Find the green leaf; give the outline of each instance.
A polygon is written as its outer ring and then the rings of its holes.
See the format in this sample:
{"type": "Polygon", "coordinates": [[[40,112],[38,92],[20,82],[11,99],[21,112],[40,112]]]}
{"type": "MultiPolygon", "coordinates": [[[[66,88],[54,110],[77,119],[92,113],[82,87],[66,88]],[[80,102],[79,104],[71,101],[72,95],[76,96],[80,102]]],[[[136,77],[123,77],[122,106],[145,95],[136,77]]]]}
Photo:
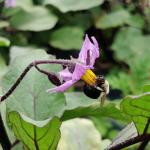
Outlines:
{"type": "Polygon", "coordinates": [[[103,116],[112,118],[125,121],[124,120],[124,117],[122,115],[120,111],[117,107],[117,105],[113,103],[109,103],[102,107],[100,107],[100,103],[97,99],[97,101],[93,101],[93,99],[91,99],[84,95],[83,93],[79,92],[68,92],[70,93],[65,93],[66,99],[66,108],[64,113],[61,118],[62,118],[63,121],[66,120],[78,117],[92,116],[96,116],[98,117],[103,116]]]}
{"type": "Polygon", "coordinates": [[[22,143],[20,141],[19,143],[12,147],[11,150],[24,150],[24,147],[22,143]]]}
{"type": "Polygon", "coordinates": [[[103,138],[104,136],[105,138],[106,134],[109,139],[107,132],[108,134],[108,130],[113,127],[112,126],[112,125],[108,119],[109,118],[95,117],[94,116],[90,117],[90,118],[94,124],[96,128],[102,136],[103,138]]]}
{"type": "Polygon", "coordinates": [[[142,35],[142,34],[141,30],[129,27],[130,28],[122,28],[118,33],[115,38],[114,42],[111,48],[115,50],[115,55],[117,59],[121,60],[129,65],[130,69],[130,72],[124,72],[119,70],[115,73],[111,73],[108,75],[108,79],[112,87],[115,88],[121,89],[125,94],[133,93],[137,93],[142,91],[141,85],[146,85],[144,84],[149,83],[149,74],[148,70],[150,69],[150,63],[149,59],[150,51],[150,36],[146,35],[142,35]],[[128,81],[129,82],[124,82],[124,81],[128,81]]]}
{"type": "Polygon", "coordinates": [[[10,63],[17,57],[23,55],[32,53],[30,52],[36,50],[41,50],[43,49],[38,49],[34,47],[28,47],[30,46],[26,47],[16,46],[12,46],[10,50],[10,56],[9,54],[10,58],[10,63]]]}
{"type": "MultiPolygon", "coordinates": [[[[12,126],[14,132],[19,140],[20,140],[32,150],[35,149],[35,143],[33,143],[33,139],[31,138],[34,134],[33,133],[33,126],[36,130],[36,134],[38,137],[42,136],[46,132],[48,133],[43,136],[43,139],[37,141],[34,139],[38,144],[41,150],[46,149],[51,143],[51,149],[55,149],[57,145],[60,135],[59,131],[60,123],[59,119],[57,117],[56,122],[54,121],[57,115],[58,117],[62,115],[65,107],[65,99],[64,94],[50,94],[45,91],[49,88],[51,88],[54,86],[50,82],[46,76],[38,72],[33,68],[28,74],[17,88],[13,94],[6,100],[7,117],[9,113],[8,119],[12,126]],[[42,122],[38,120],[47,120],[49,121],[44,121],[42,122]],[[41,128],[41,124],[46,125],[41,128]],[[30,132],[27,136],[26,133],[29,131],[30,132]],[[20,112],[21,116],[17,113],[20,112]],[[45,140],[45,138],[48,139],[49,140],[45,140]],[[15,114],[13,113],[15,110],[15,114]],[[48,130],[49,127],[49,132],[48,130]]],[[[31,50],[31,48],[29,52],[27,48],[27,53],[25,49],[25,51],[14,59],[7,74],[3,77],[2,84],[3,92],[5,92],[9,89],[19,76],[26,66],[34,60],[49,59],[53,57],[48,55],[47,55],[45,51],[41,50],[31,50]]],[[[40,67],[47,70],[52,71],[59,71],[60,67],[56,65],[41,65],[40,67]]],[[[14,51],[19,50],[14,47],[14,51]]]]}
{"type": "MultiPolygon", "coordinates": [[[[7,8],[4,8],[3,11],[3,15],[7,17],[10,17],[17,14],[19,12],[21,8],[19,7],[11,7],[7,8]]],[[[10,23],[9,24],[10,26],[10,23]]]]}
{"type": "Polygon", "coordinates": [[[145,42],[144,41],[140,42],[139,38],[141,38],[142,34],[141,30],[135,28],[129,27],[127,28],[121,28],[119,32],[117,34],[113,43],[111,47],[116,53],[116,57],[121,60],[131,61],[129,60],[132,59],[138,55],[138,53],[142,53],[143,51],[143,49],[141,49],[139,50],[138,46],[142,45],[140,44],[144,45],[145,42]],[[139,43],[138,44],[136,40],[138,40],[139,43]],[[138,50],[136,49],[137,47],[138,49],[138,50]],[[141,43],[144,42],[143,44],[141,43]],[[124,40],[125,39],[127,40],[124,40]]]}
{"type": "Polygon", "coordinates": [[[71,27],[67,26],[69,27],[65,27],[59,28],[60,29],[54,31],[51,35],[50,37],[50,41],[49,43],[54,47],[59,48],[64,50],[77,49],[79,50],[80,49],[82,45],[84,32],[81,28],[77,27],[71,27]]]}
{"type": "Polygon", "coordinates": [[[98,18],[100,19],[96,20],[96,27],[99,28],[104,29],[111,28],[123,25],[125,23],[127,23],[125,22],[129,19],[130,15],[126,10],[120,9],[122,10],[118,10],[114,12],[107,14],[105,14],[98,18]]]}
{"type": "Polygon", "coordinates": [[[130,76],[126,73],[122,71],[118,71],[114,73],[113,74],[113,70],[107,77],[107,81],[108,80],[111,87],[115,89],[119,89],[122,90],[122,91],[124,94],[125,95],[129,94],[132,90],[130,87],[134,87],[132,85],[131,78],[131,74],[130,76]],[[124,82],[127,81],[129,82],[124,82]]]}
{"type": "Polygon", "coordinates": [[[116,89],[120,89],[124,94],[125,95],[133,93],[141,93],[143,91],[141,87],[141,85],[145,85],[145,84],[149,83],[149,76],[150,76],[148,71],[150,68],[149,54],[148,56],[147,54],[147,59],[144,55],[142,59],[141,58],[140,56],[136,58],[132,57],[134,58],[130,60],[126,60],[129,62],[130,70],[130,72],[124,72],[120,70],[112,70],[107,76],[107,80],[108,80],[111,87],[116,89]],[[125,82],[126,81],[128,82],[125,82]]]}
{"type": "Polygon", "coordinates": [[[61,128],[61,138],[59,143],[58,146],[57,150],[69,150],[73,148],[75,150],[86,150],[90,149],[92,150],[94,146],[94,150],[98,150],[102,149],[103,140],[102,140],[101,136],[97,130],[96,129],[92,122],[93,121],[91,121],[87,119],[83,119],[78,118],[63,122],[61,128]],[[78,140],[77,138],[78,136],[78,140]]]}
{"type": "Polygon", "coordinates": [[[149,32],[150,30],[150,9],[149,8],[145,8],[144,11],[144,15],[145,13],[147,23],[146,26],[145,26],[147,31],[149,32]]]}
{"type": "Polygon", "coordinates": [[[11,35],[11,41],[12,45],[26,46],[28,45],[28,39],[27,34],[29,33],[25,34],[27,33],[24,34],[23,32],[19,32],[15,33],[12,37],[11,35]]]}
{"type": "Polygon", "coordinates": [[[51,29],[54,27],[57,22],[58,19],[57,18],[51,11],[43,7],[38,7],[38,6],[36,7],[32,7],[32,9],[26,10],[20,9],[15,15],[11,17],[10,21],[10,25],[15,28],[19,30],[28,31],[41,31],[51,29]]]}
{"type": "Polygon", "coordinates": [[[2,77],[6,72],[7,70],[7,66],[5,61],[3,57],[0,55],[0,81],[2,77]]]}
{"type": "Polygon", "coordinates": [[[61,124],[60,120],[56,117],[55,117],[49,121],[33,122],[32,120],[23,115],[20,115],[16,112],[12,112],[8,114],[8,119],[9,123],[15,134],[17,138],[23,142],[25,146],[26,147],[30,150],[37,150],[37,149],[41,150],[48,149],[55,150],[57,146],[60,136],[60,131],[59,129],[61,124]]]}
{"type": "Polygon", "coordinates": [[[127,24],[133,27],[138,28],[144,28],[144,24],[145,24],[143,16],[139,15],[140,14],[134,14],[136,15],[131,15],[129,19],[127,20],[126,21],[127,24]]]}
{"type": "Polygon", "coordinates": [[[103,0],[93,0],[95,1],[87,0],[75,0],[77,1],[71,0],[43,0],[44,5],[45,4],[49,4],[54,6],[60,10],[60,11],[64,12],[73,11],[84,10],[100,5],[105,1],[103,0]]]}
{"type": "Polygon", "coordinates": [[[31,9],[32,9],[33,5],[33,1],[31,0],[25,0],[19,1],[21,0],[16,0],[16,7],[19,7],[27,10],[28,8],[28,10],[31,9]]]}
{"type": "Polygon", "coordinates": [[[86,13],[78,12],[79,13],[75,13],[71,14],[73,13],[68,13],[62,16],[63,17],[59,20],[61,24],[63,24],[64,26],[68,26],[72,27],[70,26],[80,28],[82,28],[84,31],[91,27],[93,23],[92,17],[90,13],[86,13]]]}
{"type": "MultiPolygon", "coordinates": [[[[11,143],[14,143],[16,140],[15,136],[13,132],[9,127],[7,123],[7,118],[6,109],[6,105],[5,101],[1,103],[0,106],[0,111],[4,126],[9,139],[11,143]]],[[[0,94],[2,94],[1,88],[0,90],[0,94]]]]}
{"type": "Polygon", "coordinates": [[[135,28],[129,27],[127,28],[122,28],[118,33],[116,36],[114,41],[111,47],[111,48],[115,50],[116,54],[116,57],[121,60],[126,60],[127,63],[132,64],[131,66],[133,66],[133,60],[134,62],[136,58],[140,63],[139,59],[141,58],[141,55],[143,59],[150,55],[150,45],[149,40],[150,42],[150,36],[142,35],[142,34],[141,30],[135,28]],[[127,40],[124,40],[125,39],[127,40]]]}
{"type": "Polygon", "coordinates": [[[10,41],[6,38],[2,37],[0,37],[0,47],[8,47],[10,45],[10,41]]]}
{"type": "MultiPolygon", "coordinates": [[[[146,92],[148,93],[144,93],[136,96],[129,96],[125,97],[121,103],[120,108],[121,106],[121,110],[126,116],[128,118],[135,123],[135,125],[139,134],[142,134],[144,130],[148,120],[150,117],[150,92],[146,92]]],[[[148,128],[147,133],[150,133],[150,128],[148,128]]]]}
{"type": "Polygon", "coordinates": [[[141,55],[143,57],[147,57],[147,55],[150,55],[150,41],[149,43],[150,39],[150,36],[148,35],[149,36],[144,35],[134,38],[133,42],[132,40],[133,44],[130,45],[131,50],[134,54],[136,58],[137,57],[141,58],[141,55]]]}
{"type": "MultiPolygon", "coordinates": [[[[39,73],[36,69],[32,68],[28,73],[21,83],[13,93],[6,101],[7,105],[7,112],[14,111],[16,111],[22,113],[27,116],[35,120],[44,120],[51,117],[57,116],[61,116],[64,110],[65,106],[65,98],[63,93],[55,94],[51,94],[46,92],[47,89],[54,87],[50,81],[49,82],[48,77],[43,74],[39,73]]],[[[22,55],[13,61],[14,62],[10,65],[10,69],[4,77],[2,81],[2,84],[3,92],[9,91],[8,90],[20,75],[25,68],[33,61],[38,60],[45,60],[53,58],[48,55],[47,55],[45,51],[38,50],[38,51],[35,50],[25,55],[22,55]]],[[[41,65],[40,67],[48,71],[52,71],[57,72],[61,68],[57,65],[41,65]]]]}
{"type": "Polygon", "coordinates": [[[150,84],[148,84],[144,86],[143,91],[144,92],[150,92],[150,84]]]}
{"type": "Polygon", "coordinates": [[[8,25],[10,24],[6,21],[0,21],[0,29],[6,27],[10,26],[8,25]]]}

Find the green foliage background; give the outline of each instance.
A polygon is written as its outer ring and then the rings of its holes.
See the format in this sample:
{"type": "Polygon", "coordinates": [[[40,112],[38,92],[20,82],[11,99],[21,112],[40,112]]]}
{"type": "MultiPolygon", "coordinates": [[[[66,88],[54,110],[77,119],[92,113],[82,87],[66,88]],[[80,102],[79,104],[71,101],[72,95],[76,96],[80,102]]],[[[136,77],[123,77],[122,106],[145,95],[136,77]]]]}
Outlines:
{"type": "MultiPolygon", "coordinates": [[[[49,148],[52,150],[56,148],[60,138],[60,127],[63,122],[78,117],[86,117],[92,121],[102,138],[112,140],[123,127],[126,124],[133,121],[137,128],[137,132],[141,134],[150,115],[149,108],[144,108],[150,106],[149,85],[145,86],[143,92],[143,86],[150,83],[150,63],[149,59],[150,55],[150,9],[138,1],[132,1],[129,3],[120,0],[111,0],[109,1],[99,0],[21,0],[16,0],[16,6],[12,8],[5,8],[2,1],[0,3],[0,87],[1,93],[6,92],[27,65],[34,60],[43,59],[51,59],[53,54],[58,58],[70,58],[70,56],[77,57],[86,33],[90,36],[95,36],[99,43],[101,55],[95,65],[95,72],[98,74],[104,74],[110,84],[111,90],[106,103],[103,108],[100,108],[99,101],[95,101],[85,96],[81,90],[77,92],[76,89],[81,89],[80,84],[66,93],[58,94],[52,94],[46,93],[47,89],[53,86],[46,77],[39,73],[33,68],[14,93],[5,102],[1,104],[1,111],[7,130],[10,139],[12,143],[17,139],[21,140],[25,146],[32,150],[36,149],[37,144],[41,150],[49,148]],[[132,95],[140,94],[136,97],[132,96],[125,97],[120,104],[121,99],[129,94],[132,95]],[[143,113],[142,117],[138,116],[143,113]]],[[[46,65],[42,68],[52,71],[57,71],[61,70],[61,66],[46,65]]],[[[23,149],[23,146],[19,144],[13,149],[23,149]]]]}

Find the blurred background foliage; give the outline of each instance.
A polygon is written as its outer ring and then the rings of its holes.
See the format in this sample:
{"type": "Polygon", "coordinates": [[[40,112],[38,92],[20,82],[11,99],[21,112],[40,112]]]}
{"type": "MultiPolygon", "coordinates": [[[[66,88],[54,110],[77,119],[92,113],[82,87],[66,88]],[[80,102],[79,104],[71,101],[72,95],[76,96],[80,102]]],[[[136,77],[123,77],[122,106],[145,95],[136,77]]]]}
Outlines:
{"type": "MultiPolygon", "coordinates": [[[[95,36],[99,43],[101,56],[96,62],[95,67],[95,72],[98,74],[103,74],[109,82],[111,89],[107,99],[114,100],[118,103],[120,99],[129,94],[137,94],[142,92],[142,87],[150,81],[150,63],[149,59],[150,55],[150,9],[148,6],[150,2],[146,0],[81,0],[77,2],[74,0],[16,0],[16,6],[11,8],[4,7],[4,2],[1,0],[0,3],[0,79],[5,74],[8,69],[8,66],[16,56],[24,54],[30,51],[39,49],[56,56],[56,58],[70,58],[70,56],[77,57],[82,44],[83,39],[86,33],[90,36],[95,36]]],[[[90,118],[95,125],[103,139],[113,139],[117,133],[124,125],[108,118],[92,117],[90,118]]],[[[77,91],[81,91],[83,83],[79,82],[73,90],[77,91]]]]}

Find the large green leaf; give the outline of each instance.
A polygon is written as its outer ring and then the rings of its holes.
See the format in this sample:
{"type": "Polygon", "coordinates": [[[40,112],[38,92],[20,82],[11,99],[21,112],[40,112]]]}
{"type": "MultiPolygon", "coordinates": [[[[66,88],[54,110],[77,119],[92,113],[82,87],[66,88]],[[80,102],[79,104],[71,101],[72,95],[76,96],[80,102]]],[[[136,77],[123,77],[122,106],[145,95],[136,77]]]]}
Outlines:
{"type": "Polygon", "coordinates": [[[99,5],[103,3],[105,1],[103,0],[93,0],[95,1],[87,0],[75,0],[77,1],[73,0],[43,0],[43,3],[46,4],[50,4],[58,8],[60,11],[65,12],[72,11],[85,10],[99,5]]]}
{"type": "Polygon", "coordinates": [[[115,27],[123,25],[130,17],[130,14],[125,10],[121,9],[119,10],[118,10],[114,12],[107,14],[105,14],[100,17],[98,17],[100,18],[96,20],[96,27],[99,28],[103,29],[115,27]]]}
{"type": "Polygon", "coordinates": [[[5,74],[7,70],[7,66],[5,60],[4,59],[0,54],[0,80],[1,78],[4,74],[5,74]]]}
{"type": "Polygon", "coordinates": [[[20,30],[27,31],[25,30],[32,31],[41,31],[50,29],[54,27],[58,19],[57,18],[51,11],[43,7],[36,6],[38,7],[32,7],[31,9],[27,10],[21,9],[16,13],[15,14],[10,20],[10,25],[15,28],[19,30],[20,30]]]}
{"type": "MultiPolygon", "coordinates": [[[[31,150],[35,149],[37,142],[40,150],[47,149],[51,144],[51,149],[55,149],[57,145],[60,135],[59,131],[60,123],[59,119],[56,116],[60,117],[63,113],[65,106],[65,99],[64,94],[50,94],[45,91],[53,86],[50,82],[47,77],[42,74],[38,72],[33,68],[28,74],[17,88],[13,94],[6,100],[6,105],[7,113],[9,117],[8,120],[11,124],[13,130],[18,139],[21,140],[28,148],[28,145],[31,150]],[[32,138],[35,137],[35,133],[38,138],[32,138]],[[41,140],[38,139],[42,136],[41,140]],[[47,134],[43,133],[47,132],[47,134]]],[[[35,51],[31,51],[16,57],[13,61],[7,74],[3,77],[2,84],[3,92],[6,92],[16,80],[18,77],[28,64],[34,60],[49,59],[53,58],[48,55],[42,50],[35,51]]],[[[52,65],[42,65],[41,67],[51,71],[58,71],[60,67],[52,65]]]]}
{"type": "Polygon", "coordinates": [[[91,14],[89,13],[91,12],[87,13],[77,12],[79,13],[75,13],[71,14],[73,13],[68,13],[65,15],[63,15],[63,19],[62,17],[59,21],[66,26],[78,27],[83,29],[84,31],[91,27],[93,23],[91,14]]]}
{"type": "Polygon", "coordinates": [[[117,59],[118,58],[122,60],[125,60],[123,59],[127,60],[131,58],[132,56],[133,58],[133,52],[131,50],[131,48],[130,48],[133,43],[133,40],[138,37],[141,36],[141,31],[137,29],[133,28],[122,28],[118,33],[115,38],[115,42],[114,40],[112,47],[111,45],[112,49],[114,49],[116,52],[117,59]],[[127,40],[124,40],[125,39],[127,40]]]}
{"type": "Polygon", "coordinates": [[[26,147],[31,150],[47,150],[45,149],[55,150],[57,146],[60,136],[60,130],[59,130],[61,123],[57,117],[55,117],[49,121],[48,120],[46,121],[36,122],[22,115],[21,116],[16,112],[11,112],[10,114],[9,112],[8,119],[9,123],[15,134],[17,138],[23,142],[25,146],[26,147]]]}
{"type": "Polygon", "coordinates": [[[61,118],[63,121],[66,120],[78,117],[93,116],[101,117],[99,116],[105,117],[103,116],[108,117],[124,121],[124,117],[122,115],[120,111],[117,107],[117,105],[113,103],[109,103],[105,105],[102,107],[100,107],[100,103],[97,99],[96,101],[92,99],[89,98],[82,93],[80,92],[71,92],[69,93],[65,93],[66,99],[66,108],[64,113],[61,118]]]}
{"type": "Polygon", "coordinates": [[[10,45],[10,41],[6,38],[2,37],[0,37],[0,47],[5,46],[3,47],[8,47],[10,45]]]}
{"type": "Polygon", "coordinates": [[[5,27],[9,26],[9,23],[6,21],[0,21],[0,29],[5,27]]]}
{"type": "Polygon", "coordinates": [[[15,46],[12,46],[10,50],[10,55],[9,53],[10,59],[10,63],[18,56],[24,55],[29,53],[30,55],[31,51],[37,50],[41,50],[43,49],[38,49],[34,47],[29,46],[31,47],[28,46],[28,47],[15,46]]]}
{"type": "Polygon", "coordinates": [[[25,0],[19,1],[21,0],[16,0],[16,5],[14,6],[19,7],[20,7],[24,9],[32,9],[33,5],[33,1],[31,0],[25,0]]]}
{"type": "Polygon", "coordinates": [[[23,144],[19,142],[19,143],[15,145],[10,149],[13,150],[24,150],[24,148],[23,144]]]}
{"type": "Polygon", "coordinates": [[[50,41],[49,43],[54,47],[66,50],[74,49],[78,49],[79,50],[81,48],[83,39],[84,32],[81,28],[77,27],[71,27],[67,26],[69,27],[63,27],[53,32],[50,37],[50,41]]]}
{"type": "Polygon", "coordinates": [[[150,92],[150,84],[148,84],[144,86],[143,91],[144,92],[150,92]]]}
{"type": "MultiPolygon", "coordinates": [[[[136,96],[129,96],[125,97],[121,103],[121,109],[123,113],[124,113],[127,118],[134,122],[136,127],[139,134],[141,134],[145,131],[144,130],[149,118],[150,118],[150,92],[146,92],[148,93],[144,93],[136,96]]],[[[150,133],[150,128],[148,128],[147,133],[150,133]]]]}
{"type": "MultiPolygon", "coordinates": [[[[76,118],[68,121],[63,122],[61,128],[61,138],[59,143],[58,146],[57,150],[88,150],[92,149],[97,150],[104,150],[107,146],[105,142],[105,148],[103,146],[103,141],[105,141],[106,140],[102,140],[100,133],[97,131],[92,121],[91,121],[87,119],[76,118]],[[78,136],[78,140],[77,138],[78,136]]],[[[110,144],[110,141],[109,142],[110,144]]]]}
{"type": "Polygon", "coordinates": [[[128,20],[126,20],[126,23],[132,27],[139,28],[143,28],[145,23],[144,20],[143,16],[142,16],[138,14],[134,14],[133,16],[132,14],[128,20]]]}
{"type": "Polygon", "coordinates": [[[107,79],[112,88],[117,89],[123,90],[122,91],[124,94],[125,95],[129,94],[132,90],[133,85],[132,84],[131,79],[131,75],[129,75],[126,73],[122,71],[115,71],[115,73],[112,71],[107,77],[107,79]],[[127,81],[129,82],[124,82],[127,81]]]}
{"type": "MultiPolygon", "coordinates": [[[[22,113],[35,120],[43,120],[52,117],[57,116],[61,116],[63,112],[65,105],[65,99],[64,94],[60,93],[61,94],[50,94],[46,92],[47,89],[53,87],[52,83],[48,80],[47,76],[43,75],[33,68],[32,68],[15,91],[7,100],[7,110],[10,111],[17,111],[22,113]]],[[[36,50],[28,52],[28,54],[19,56],[13,61],[8,72],[4,77],[2,81],[3,92],[4,91],[5,92],[9,89],[19,76],[26,66],[34,60],[49,59],[50,59],[50,56],[46,54],[46,52],[39,50],[37,51],[36,50]]],[[[61,68],[60,67],[56,65],[48,65],[42,66],[44,65],[40,66],[43,67],[48,70],[51,71],[57,71],[61,68]]]]}
{"type": "Polygon", "coordinates": [[[118,33],[111,47],[113,49],[116,51],[116,55],[118,59],[122,60],[126,60],[129,63],[135,59],[133,58],[137,58],[138,56],[140,59],[142,55],[142,58],[150,54],[150,46],[149,39],[150,41],[150,36],[146,36],[142,35],[142,34],[141,30],[134,28],[130,27],[128,28],[122,28],[118,33]],[[127,40],[124,40],[125,39],[127,40]]]}

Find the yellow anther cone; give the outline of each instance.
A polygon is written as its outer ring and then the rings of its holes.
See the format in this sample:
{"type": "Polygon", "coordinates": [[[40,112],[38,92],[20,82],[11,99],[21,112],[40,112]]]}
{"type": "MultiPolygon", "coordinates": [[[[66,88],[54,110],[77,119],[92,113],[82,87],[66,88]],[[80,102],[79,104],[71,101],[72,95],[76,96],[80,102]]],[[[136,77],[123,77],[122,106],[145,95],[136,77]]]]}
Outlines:
{"type": "Polygon", "coordinates": [[[91,85],[95,85],[96,81],[96,76],[92,70],[88,69],[89,70],[86,70],[85,74],[80,78],[88,84],[91,85]]]}

